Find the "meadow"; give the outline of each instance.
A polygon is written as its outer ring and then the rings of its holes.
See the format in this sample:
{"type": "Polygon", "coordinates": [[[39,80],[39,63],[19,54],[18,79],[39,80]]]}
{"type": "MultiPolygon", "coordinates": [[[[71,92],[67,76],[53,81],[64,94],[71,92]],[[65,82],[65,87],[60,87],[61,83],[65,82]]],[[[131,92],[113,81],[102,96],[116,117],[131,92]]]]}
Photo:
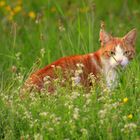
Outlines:
{"type": "MultiPolygon", "coordinates": [[[[140,2],[136,0],[131,1],[127,0],[122,1],[118,0],[114,1],[108,0],[103,1],[101,0],[41,0],[37,1],[31,0],[0,0],[0,85],[0,139],[9,140],[66,140],[140,140],[140,46],[140,32],[140,2]],[[95,51],[100,47],[99,38],[100,23],[102,19],[106,25],[106,30],[116,36],[122,36],[124,35],[133,28],[137,28],[136,54],[135,58],[124,71],[120,72],[121,79],[118,87],[112,91],[108,91],[104,84],[93,86],[89,92],[87,93],[84,87],[80,85],[73,85],[72,88],[66,87],[61,87],[59,78],[54,81],[57,89],[51,97],[47,91],[40,93],[35,92],[27,93],[26,97],[24,100],[20,98],[20,89],[28,76],[33,71],[39,69],[63,56],[79,54],[84,54],[95,51]]],[[[92,82],[95,83],[94,78],[92,82]]]]}

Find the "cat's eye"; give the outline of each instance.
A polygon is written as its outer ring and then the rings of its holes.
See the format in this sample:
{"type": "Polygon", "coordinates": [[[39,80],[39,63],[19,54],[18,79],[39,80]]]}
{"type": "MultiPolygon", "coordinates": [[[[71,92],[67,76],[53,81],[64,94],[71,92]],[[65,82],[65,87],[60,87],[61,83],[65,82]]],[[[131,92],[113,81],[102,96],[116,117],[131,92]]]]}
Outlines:
{"type": "Polygon", "coordinates": [[[110,51],[110,55],[115,55],[115,52],[114,51],[110,51]]]}
{"type": "Polygon", "coordinates": [[[125,51],[124,54],[125,55],[129,55],[130,52],[129,51],[125,51]]]}

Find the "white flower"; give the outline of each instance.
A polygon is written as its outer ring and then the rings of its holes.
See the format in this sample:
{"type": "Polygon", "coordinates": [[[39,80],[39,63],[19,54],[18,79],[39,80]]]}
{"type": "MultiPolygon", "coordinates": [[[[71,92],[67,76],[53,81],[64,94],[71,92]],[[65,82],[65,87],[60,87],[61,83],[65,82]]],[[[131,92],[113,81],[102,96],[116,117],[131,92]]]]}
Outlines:
{"type": "Polygon", "coordinates": [[[91,99],[87,99],[86,104],[87,105],[89,105],[91,103],[91,99]]]}
{"type": "Polygon", "coordinates": [[[87,135],[88,133],[87,129],[83,128],[80,130],[84,135],[87,135]]]}
{"type": "Polygon", "coordinates": [[[76,76],[71,78],[73,83],[73,86],[79,84],[81,80],[81,77],[80,76],[76,76]]]}
{"type": "Polygon", "coordinates": [[[50,76],[45,76],[43,79],[44,82],[48,81],[49,79],[50,81],[50,76]]]}
{"type": "Polygon", "coordinates": [[[134,123],[128,123],[130,124],[126,124],[124,127],[125,129],[129,129],[132,130],[136,128],[138,126],[134,123]]]}
{"type": "Polygon", "coordinates": [[[116,102],[112,104],[112,108],[116,109],[120,104],[119,102],[116,102]]]}
{"type": "Polygon", "coordinates": [[[45,48],[41,48],[40,53],[42,58],[43,57],[44,57],[45,52],[45,48]]]}
{"type": "Polygon", "coordinates": [[[122,132],[127,133],[134,131],[137,127],[138,126],[134,123],[127,123],[129,124],[125,124],[124,126],[125,127],[121,129],[122,132]]]}
{"type": "Polygon", "coordinates": [[[78,63],[75,65],[79,68],[84,67],[84,64],[80,63],[78,63]]]}
{"type": "Polygon", "coordinates": [[[107,111],[106,109],[102,109],[104,110],[100,110],[98,114],[100,118],[105,118],[107,111]]]}
{"type": "Polygon", "coordinates": [[[79,118],[79,108],[74,108],[73,118],[76,120],[79,118]]]}
{"type": "Polygon", "coordinates": [[[48,131],[52,132],[53,130],[54,132],[54,128],[48,128],[48,131]]]}
{"type": "Polygon", "coordinates": [[[81,69],[75,71],[75,76],[78,76],[83,73],[83,70],[81,69]]]}
{"type": "Polygon", "coordinates": [[[38,115],[45,117],[48,115],[48,112],[43,112],[38,115]]]}
{"type": "Polygon", "coordinates": [[[91,94],[83,94],[83,98],[84,97],[89,99],[91,96],[91,94]]]}
{"type": "Polygon", "coordinates": [[[38,133],[39,134],[35,134],[34,136],[34,140],[43,140],[43,136],[42,135],[38,133]]]}
{"type": "Polygon", "coordinates": [[[81,95],[77,92],[72,92],[72,94],[71,98],[74,99],[75,99],[81,95]]]}

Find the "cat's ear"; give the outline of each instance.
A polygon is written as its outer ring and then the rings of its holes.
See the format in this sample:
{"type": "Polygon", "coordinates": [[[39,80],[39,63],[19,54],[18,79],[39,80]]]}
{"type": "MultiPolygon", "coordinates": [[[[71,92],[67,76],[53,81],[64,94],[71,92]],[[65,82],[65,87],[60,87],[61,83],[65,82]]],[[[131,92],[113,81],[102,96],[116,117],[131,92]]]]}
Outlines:
{"type": "Polygon", "coordinates": [[[137,34],[137,30],[135,29],[132,30],[126,34],[123,38],[125,43],[126,44],[134,46],[135,44],[137,34]]]}
{"type": "Polygon", "coordinates": [[[102,21],[101,26],[99,37],[99,40],[101,44],[101,46],[105,46],[112,38],[112,36],[108,33],[106,32],[104,28],[105,28],[104,21],[103,23],[102,21]]]}

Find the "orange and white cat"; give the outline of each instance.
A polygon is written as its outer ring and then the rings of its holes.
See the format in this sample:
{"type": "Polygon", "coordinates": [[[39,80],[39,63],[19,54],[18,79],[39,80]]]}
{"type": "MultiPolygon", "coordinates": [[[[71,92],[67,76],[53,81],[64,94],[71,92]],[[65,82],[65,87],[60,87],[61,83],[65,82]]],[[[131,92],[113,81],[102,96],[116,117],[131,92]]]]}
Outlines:
{"type": "Polygon", "coordinates": [[[53,80],[55,77],[54,67],[58,67],[57,66],[61,67],[63,74],[65,78],[68,77],[66,73],[76,69],[78,63],[82,63],[83,67],[82,70],[84,71],[75,80],[76,83],[80,81],[83,85],[88,86],[88,74],[92,74],[96,77],[98,76],[96,75],[101,75],[105,78],[106,84],[108,88],[112,88],[117,82],[117,73],[116,68],[122,66],[120,67],[125,67],[134,56],[135,52],[135,47],[136,33],[136,29],[132,30],[123,37],[114,37],[109,34],[105,31],[103,27],[102,27],[100,31],[100,37],[101,47],[96,52],[83,55],[78,55],[65,57],[60,59],[45,67],[31,74],[25,83],[25,88],[30,88],[34,87],[39,90],[41,90],[44,86],[44,79],[47,75],[48,76],[53,80]]]}

